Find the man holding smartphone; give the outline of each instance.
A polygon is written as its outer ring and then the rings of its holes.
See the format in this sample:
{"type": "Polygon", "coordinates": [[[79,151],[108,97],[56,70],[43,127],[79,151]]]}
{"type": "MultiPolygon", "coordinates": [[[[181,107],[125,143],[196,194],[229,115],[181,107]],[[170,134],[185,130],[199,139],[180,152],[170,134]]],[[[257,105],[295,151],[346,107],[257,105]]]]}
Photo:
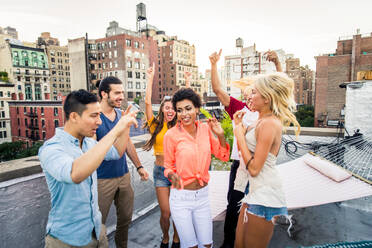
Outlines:
{"type": "MultiPolygon", "coordinates": [[[[134,198],[134,193],[131,184],[131,180],[128,168],[125,153],[120,159],[112,161],[103,161],[97,170],[98,180],[98,201],[100,210],[102,213],[102,222],[105,223],[113,200],[116,208],[117,220],[115,239],[116,247],[121,248],[127,247],[128,235],[128,229],[132,218],[134,198]]],[[[100,104],[102,111],[100,115],[102,123],[97,130],[97,141],[103,138],[115,125],[121,117],[122,113],[120,109],[124,96],[123,84],[120,79],[111,76],[103,79],[100,83],[98,93],[101,100],[100,104]]],[[[126,153],[136,167],[142,181],[148,179],[148,173],[142,166],[133,143],[129,140],[126,151],[126,153]]]]}

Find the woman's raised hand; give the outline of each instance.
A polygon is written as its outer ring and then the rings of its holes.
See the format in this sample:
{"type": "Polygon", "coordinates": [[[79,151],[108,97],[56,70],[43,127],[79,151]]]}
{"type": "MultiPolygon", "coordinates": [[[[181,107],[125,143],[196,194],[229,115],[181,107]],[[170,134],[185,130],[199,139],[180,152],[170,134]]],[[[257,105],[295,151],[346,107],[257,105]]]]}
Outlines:
{"type": "Polygon", "coordinates": [[[147,75],[148,79],[152,79],[148,81],[150,82],[150,81],[152,82],[154,77],[155,69],[155,65],[153,62],[153,65],[147,69],[147,75]]]}
{"type": "Polygon", "coordinates": [[[215,52],[209,56],[209,57],[211,64],[212,65],[216,65],[220,58],[222,52],[222,48],[221,50],[220,48],[219,53],[215,52]]]}

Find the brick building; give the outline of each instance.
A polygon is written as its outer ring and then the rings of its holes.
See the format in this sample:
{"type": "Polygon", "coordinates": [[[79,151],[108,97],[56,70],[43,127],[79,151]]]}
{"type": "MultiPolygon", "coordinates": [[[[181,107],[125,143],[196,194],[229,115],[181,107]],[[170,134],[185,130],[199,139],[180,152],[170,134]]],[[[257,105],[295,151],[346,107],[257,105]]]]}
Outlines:
{"type": "MultiPolygon", "coordinates": [[[[126,100],[132,101],[136,98],[143,98],[145,94],[147,82],[147,76],[146,74],[147,68],[153,64],[158,65],[157,50],[157,43],[153,38],[143,34],[118,27],[118,22],[110,22],[110,26],[107,28],[106,37],[94,40],[83,38],[69,40],[68,49],[71,59],[70,59],[72,90],[83,88],[92,91],[96,90],[95,85],[97,81],[109,76],[117,76],[123,83],[126,100]]],[[[154,85],[158,85],[158,76],[155,72],[154,85]]]]}
{"type": "Polygon", "coordinates": [[[313,100],[314,92],[313,85],[314,77],[314,73],[307,65],[304,67],[300,65],[300,58],[290,58],[286,60],[286,66],[285,71],[288,75],[290,77],[294,80],[295,86],[295,90],[294,94],[296,103],[299,105],[314,105],[313,100]]]}
{"type": "MultiPolygon", "coordinates": [[[[108,76],[116,76],[123,82],[127,100],[132,101],[136,98],[144,98],[147,82],[147,77],[146,72],[148,67],[154,63],[156,64],[154,60],[156,52],[156,42],[150,37],[143,36],[138,34],[134,35],[131,33],[125,33],[117,35],[99,39],[96,40],[97,54],[97,61],[95,67],[97,79],[101,80],[108,76]]],[[[157,84],[157,81],[154,76],[154,84],[157,84]]]]}
{"type": "Polygon", "coordinates": [[[316,61],[315,95],[315,107],[314,126],[327,126],[328,123],[345,119],[344,118],[345,98],[345,89],[338,86],[342,83],[357,80],[357,73],[360,71],[365,71],[372,70],[372,33],[364,36],[358,33],[350,37],[342,37],[338,40],[336,52],[331,54],[326,54],[315,57],[316,61]]]}
{"type": "Polygon", "coordinates": [[[12,129],[11,131],[12,141],[25,141],[28,146],[32,146],[33,143],[37,141],[44,141],[52,137],[55,133],[55,128],[64,125],[63,100],[49,100],[49,94],[46,95],[46,100],[33,101],[25,100],[23,98],[23,94],[19,93],[19,97],[17,100],[17,95],[13,92],[11,101],[8,101],[9,105],[10,118],[12,129]]]}
{"type": "Polygon", "coordinates": [[[69,58],[68,47],[59,45],[60,43],[58,39],[51,37],[49,32],[43,32],[38,38],[37,43],[38,47],[45,48],[46,53],[48,58],[50,81],[50,87],[51,99],[56,100],[58,93],[63,93],[61,94],[65,96],[71,92],[71,87],[69,58]]]}

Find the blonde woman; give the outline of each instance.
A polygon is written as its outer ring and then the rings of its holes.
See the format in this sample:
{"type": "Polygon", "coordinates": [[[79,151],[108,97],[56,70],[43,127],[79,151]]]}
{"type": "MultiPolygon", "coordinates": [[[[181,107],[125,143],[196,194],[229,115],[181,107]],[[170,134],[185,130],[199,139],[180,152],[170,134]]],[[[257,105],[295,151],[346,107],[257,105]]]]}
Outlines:
{"type": "Polygon", "coordinates": [[[256,248],[267,247],[271,239],[273,233],[275,220],[279,215],[288,216],[285,197],[282,187],[281,179],[276,169],[276,160],[280,147],[283,127],[288,126],[292,124],[298,128],[296,134],[300,133],[300,127],[292,111],[295,111],[295,103],[293,94],[294,86],[293,80],[283,73],[273,73],[275,74],[261,75],[254,79],[254,84],[250,98],[251,108],[259,113],[259,117],[257,121],[246,129],[242,123],[242,119],[244,114],[240,111],[234,114],[234,121],[236,126],[234,130],[237,139],[238,147],[242,157],[242,162],[244,163],[249,174],[249,192],[243,199],[237,227],[235,248],[256,248]]]}

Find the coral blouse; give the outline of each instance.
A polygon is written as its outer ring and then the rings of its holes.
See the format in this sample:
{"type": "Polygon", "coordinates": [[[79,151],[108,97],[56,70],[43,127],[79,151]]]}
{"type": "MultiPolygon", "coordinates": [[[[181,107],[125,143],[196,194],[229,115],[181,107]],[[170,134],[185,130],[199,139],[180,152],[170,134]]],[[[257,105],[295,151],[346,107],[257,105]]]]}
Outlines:
{"type": "Polygon", "coordinates": [[[194,138],[183,128],[182,124],[178,124],[172,128],[168,130],[164,137],[164,165],[165,169],[164,174],[167,178],[170,172],[176,173],[180,176],[182,188],[197,179],[200,185],[204,187],[204,183],[208,183],[210,178],[209,171],[211,160],[211,153],[223,161],[228,161],[230,148],[228,143],[226,143],[226,148],[222,147],[217,137],[212,132],[208,124],[206,123],[196,122],[197,128],[196,138],[194,138]]]}

